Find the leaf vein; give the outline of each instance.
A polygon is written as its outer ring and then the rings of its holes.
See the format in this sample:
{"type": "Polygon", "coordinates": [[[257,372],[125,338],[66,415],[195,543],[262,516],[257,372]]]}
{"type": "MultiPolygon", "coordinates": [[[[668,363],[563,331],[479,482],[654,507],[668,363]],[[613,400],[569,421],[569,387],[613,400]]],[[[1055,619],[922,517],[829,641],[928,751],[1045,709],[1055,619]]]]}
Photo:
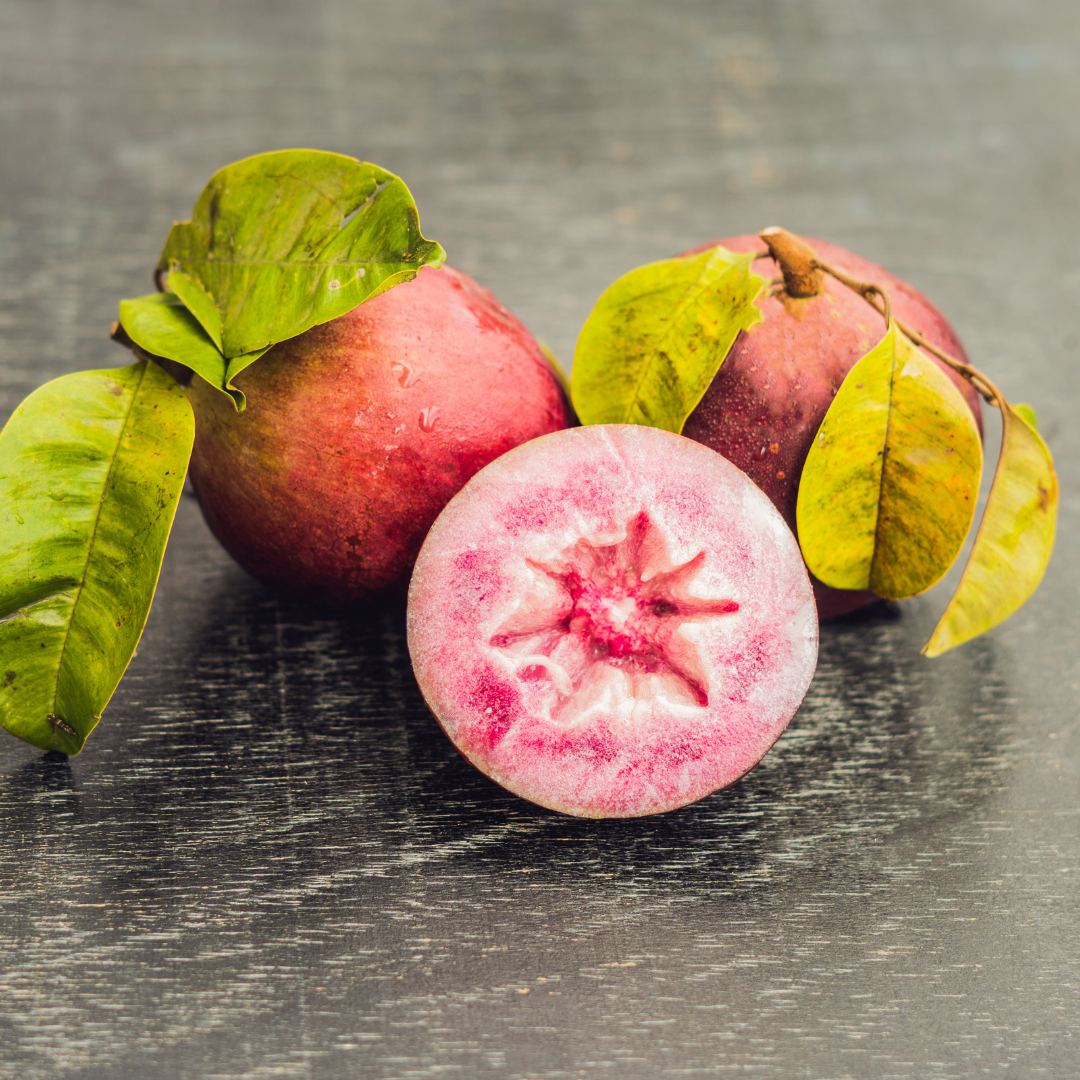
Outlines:
{"type": "MultiPolygon", "coordinates": [[[[102,509],[121,451],[124,439],[118,439],[114,448],[99,499],[98,510],[79,581],[75,587],[73,601],[67,621],[67,626],[63,633],[63,644],[56,668],[52,698],[54,710],[57,702],[60,676],[63,670],[65,657],[71,638],[71,627],[85,584],[102,517],[102,509]]],[[[132,393],[130,402],[125,412],[121,429],[126,425],[132,413],[148,369],[149,361],[145,361],[137,383],[132,393]]]]}

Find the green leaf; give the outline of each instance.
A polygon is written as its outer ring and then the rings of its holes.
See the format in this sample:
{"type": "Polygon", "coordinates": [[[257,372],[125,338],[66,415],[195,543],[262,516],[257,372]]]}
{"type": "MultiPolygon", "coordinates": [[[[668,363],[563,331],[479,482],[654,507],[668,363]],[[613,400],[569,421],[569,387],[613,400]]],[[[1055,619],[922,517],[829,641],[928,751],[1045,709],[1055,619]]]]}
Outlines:
{"type": "Polygon", "coordinates": [[[648,264],[620,278],[602,294],[579,336],[572,369],[572,402],[583,423],[635,423],[680,433],[688,416],[699,403],[738,335],[763,317],[754,303],[766,282],[751,271],[752,254],[735,254],[719,246],[699,254],[648,264]]]}
{"type": "Polygon", "coordinates": [[[239,412],[246,406],[243,392],[231,385],[231,378],[268,350],[263,349],[228,362],[191,312],[174,293],[166,292],[120,301],[119,317],[121,324],[131,340],[148,353],[177,361],[192,369],[211,385],[231,395],[239,412]]]}
{"type": "Polygon", "coordinates": [[[425,265],[439,266],[446,258],[441,246],[421,236],[415,203],[403,181],[377,166],[341,155],[311,150],[287,150],[250,157],[226,167],[212,177],[194,208],[192,220],[173,225],[159,261],[159,269],[168,270],[168,288],[181,299],[228,362],[248,354],[252,358],[228,369],[227,380],[239,373],[262,349],[341,315],[396,284],[409,280],[425,265]]]}
{"type": "Polygon", "coordinates": [[[76,754],[98,721],[133,654],[147,617],[192,447],[194,424],[191,407],[179,385],[156,365],[145,360],[125,368],[67,375],[41,387],[19,405],[0,435],[0,726],[38,747],[76,754]]]}
{"type": "Polygon", "coordinates": [[[1048,448],[1020,407],[1005,404],[1002,413],[1004,425],[1002,447],[987,505],[958,588],[922,652],[929,657],[936,656],[985,632],[1012,614],[1033,593],[1043,575],[1054,544],[1059,485],[1048,448]]]}
{"type": "Polygon", "coordinates": [[[851,369],[832,402],[807,457],[798,492],[797,521],[800,542],[809,570],[825,584],[845,590],[871,589],[880,596],[897,600],[924,591],[941,578],[958,555],[971,524],[977,499],[982,460],[981,442],[972,414],[958,391],[940,369],[891,324],[883,340],[851,369]]]}
{"type": "MultiPolygon", "coordinates": [[[[224,347],[222,339],[223,317],[214,299],[207,291],[199,279],[190,270],[187,274],[178,268],[178,264],[169,263],[168,283],[180,301],[192,315],[204,334],[220,355],[224,356],[224,347]]],[[[175,223],[170,233],[169,241],[175,236],[178,230],[192,223],[175,223]]]]}
{"type": "Polygon", "coordinates": [[[146,352],[177,361],[192,369],[213,385],[224,386],[226,363],[223,355],[188,309],[173,292],[151,294],[137,298],[122,300],[119,306],[119,321],[130,338],[146,352]]]}

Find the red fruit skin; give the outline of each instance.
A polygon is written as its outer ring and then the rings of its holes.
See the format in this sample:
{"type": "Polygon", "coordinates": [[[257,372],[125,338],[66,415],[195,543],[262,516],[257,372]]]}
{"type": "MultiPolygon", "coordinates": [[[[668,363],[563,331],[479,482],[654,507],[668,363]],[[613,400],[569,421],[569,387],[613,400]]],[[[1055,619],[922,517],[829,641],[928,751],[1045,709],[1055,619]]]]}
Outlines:
{"type": "Polygon", "coordinates": [[[417,681],[428,705],[455,745],[477,768],[516,794],[562,813],[587,817],[628,817],[659,813],[687,804],[736,781],[761,759],[796,712],[813,676],[817,653],[817,616],[808,577],[795,540],[768,499],[733,465],[701,445],[659,429],[630,425],[593,425],[548,435],[511,451],[475,476],[440,515],[424,543],[409,587],[408,644],[417,681]]]}
{"type": "Polygon", "coordinates": [[[223,545],[257,580],[302,599],[331,607],[350,606],[401,581],[411,568],[428,529],[446,503],[479,469],[516,445],[571,424],[572,413],[546,359],[523,325],[486,290],[462,273],[446,267],[422,269],[414,280],[394,287],[343,316],[275,346],[234,381],[247,397],[247,409],[238,415],[228,398],[197,377],[189,389],[197,423],[190,473],[206,522],[223,545]]]}
{"type": "MultiPolygon", "coordinates": [[[[712,448],[742,469],[768,495],[795,532],[798,487],[807,453],[828,408],[848,371],[884,336],[884,321],[859,295],[828,276],[824,290],[816,296],[802,300],[763,294],[757,301],[764,319],[739,336],[717,375],[684,426],[683,434],[712,448]]],[[[828,242],[806,239],[819,258],[859,281],[877,284],[888,291],[895,318],[921,332],[932,343],[964,363],[967,359],[963,347],[939,310],[913,288],[874,264],[828,242]]],[[[842,615],[876,599],[874,592],[833,589],[813,580],[821,619],[842,615]]],[[[685,253],[694,254],[720,244],[734,252],[765,251],[760,237],[747,235],[712,242],[685,253]]],[[[982,433],[982,419],[978,395],[964,379],[935,358],[970,406],[982,433]]],[[[771,257],[754,261],[754,272],[767,279],[781,276],[771,257]]]]}

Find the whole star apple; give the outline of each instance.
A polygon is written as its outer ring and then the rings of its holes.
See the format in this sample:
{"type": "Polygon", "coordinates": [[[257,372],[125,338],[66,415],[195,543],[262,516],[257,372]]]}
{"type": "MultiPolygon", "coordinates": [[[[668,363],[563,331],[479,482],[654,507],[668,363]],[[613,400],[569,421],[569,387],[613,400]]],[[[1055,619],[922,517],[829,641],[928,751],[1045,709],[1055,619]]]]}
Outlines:
{"type": "Polygon", "coordinates": [[[190,472],[206,521],[225,548],[258,580],[298,597],[328,606],[347,606],[404,579],[429,527],[445,504],[473,474],[513,446],[571,424],[573,415],[549,363],[521,323],[486,290],[462,273],[446,266],[422,269],[414,280],[397,286],[336,319],[278,344],[235,379],[248,398],[246,411],[237,413],[229,399],[196,376],[189,391],[197,423],[190,472]]]}
{"type": "MultiPolygon", "coordinates": [[[[780,266],[772,256],[754,262],[755,273],[779,283],[756,300],[764,319],[737,338],[721,368],[683,428],[683,434],[718,451],[744,471],[770,497],[793,531],[799,482],[808,450],[831,402],[848,371],[882,338],[884,323],[859,294],[823,274],[814,283],[799,279],[798,268],[780,266]]],[[[930,342],[960,360],[967,360],[962,345],[940,311],[915,289],[875,264],[825,241],[806,240],[818,258],[858,280],[883,287],[890,297],[894,317],[922,333],[930,342]]],[[[822,619],[846,613],[874,599],[874,593],[831,589],[814,582],[822,619]]],[[[981,428],[980,398],[969,382],[937,360],[963,395],[981,428]]],[[[760,237],[745,234],[717,242],[733,252],[767,251],[760,237]]],[[[716,245],[715,241],[684,254],[694,254],[716,245]]]]}

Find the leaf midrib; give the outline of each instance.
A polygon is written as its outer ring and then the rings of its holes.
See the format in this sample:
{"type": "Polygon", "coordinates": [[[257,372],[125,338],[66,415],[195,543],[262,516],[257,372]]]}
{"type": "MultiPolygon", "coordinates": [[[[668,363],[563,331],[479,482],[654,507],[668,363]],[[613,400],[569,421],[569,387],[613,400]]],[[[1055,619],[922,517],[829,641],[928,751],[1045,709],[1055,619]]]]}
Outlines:
{"type": "Polygon", "coordinates": [[[63,644],[57,664],[51,701],[52,706],[51,713],[56,713],[59,689],[59,681],[71,635],[72,624],[86,583],[86,578],[102,517],[102,510],[107,492],[119,458],[126,428],[145,378],[149,361],[143,361],[143,367],[136,384],[132,392],[130,402],[123,418],[120,435],[116,442],[99,498],[98,509],[79,581],[74,590],[75,594],[67,621],[67,625],[63,632],[63,644]]]}
{"type": "Polygon", "coordinates": [[[181,269],[186,266],[269,266],[303,268],[326,266],[341,266],[402,265],[413,260],[398,258],[385,258],[326,260],[254,260],[221,258],[207,259],[185,258],[174,260],[176,266],[181,269]]]}
{"type": "Polygon", "coordinates": [[[881,452],[882,457],[878,496],[876,504],[876,512],[873,553],[871,559],[868,587],[873,590],[877,560],[881,546],[882,502],[885,486],[887,459],[893,409],[893,391],[897,367],[897,331],[891,325],[886,332],[892,332],[892,352],[890,360],[889,385],[885,432],[881,452]]]}

